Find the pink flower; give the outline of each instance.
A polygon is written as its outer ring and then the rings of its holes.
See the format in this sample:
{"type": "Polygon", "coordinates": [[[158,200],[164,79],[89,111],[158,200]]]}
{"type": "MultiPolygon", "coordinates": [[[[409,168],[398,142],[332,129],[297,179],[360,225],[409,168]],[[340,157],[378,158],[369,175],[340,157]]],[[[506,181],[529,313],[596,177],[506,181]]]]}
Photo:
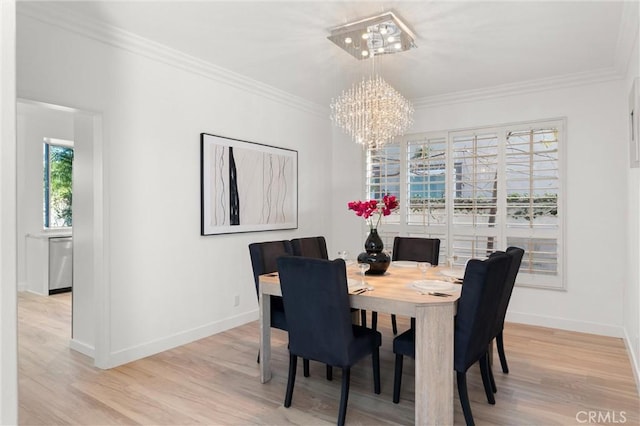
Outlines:
{"type": "Polygon", "coordinates": [[[396,196],[387,194],[383,198],[381,202],[377,201],[378,200],[354,201],[348,202],[348,209],[354,211],[357,216],[362,217],[367,221],[371,229],[377,228],[380,222],[381,217],[389,215],[400,206],[396,196]],[[374,214],[378,216],[374,227],[373,218],[374,214]]]}

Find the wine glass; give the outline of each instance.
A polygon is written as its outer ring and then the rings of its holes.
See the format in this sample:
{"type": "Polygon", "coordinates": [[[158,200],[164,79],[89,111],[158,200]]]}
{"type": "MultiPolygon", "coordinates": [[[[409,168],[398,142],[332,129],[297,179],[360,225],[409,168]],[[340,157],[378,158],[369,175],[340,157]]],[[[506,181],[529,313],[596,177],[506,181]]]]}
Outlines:
{"type": "Polygon", "coordinates": [[[417,262],[417,268],[422,272],[423,278],[424,279],[426,280],[427,274],[428,269],[432,266],[431,265],[429,262],[417,262]]]}
{"type": "Polygon", "coordinates": [[[366,263],[358,263],[358,267],[360,271],[361,277],[362,285],[365,285],[365,274],[370,268],[370,264],[366,263]]]}
{"type": "Polygon", "coordinates": [[[453,270],[458,257],[452,252],[448,257],[447,255],[447,265],[450,270],[453,270]]]}

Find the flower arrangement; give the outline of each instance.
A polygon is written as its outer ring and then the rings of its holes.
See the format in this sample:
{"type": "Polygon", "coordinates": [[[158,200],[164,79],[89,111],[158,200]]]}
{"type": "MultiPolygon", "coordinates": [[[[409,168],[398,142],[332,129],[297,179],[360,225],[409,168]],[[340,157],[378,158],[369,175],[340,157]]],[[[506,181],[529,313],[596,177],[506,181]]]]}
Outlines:
{"type": "Polygon", "coordinates": [[[353,201],[348,203],[348,209],[355,211],[356,215],[364,218],[367,222],[371,230],[376,229],[378,226],[382,217],[390,215],[392,211],[395,211],[399,206],[396,196],[386,194],[381,201],[374,200],[358,201],[353,201]]]}

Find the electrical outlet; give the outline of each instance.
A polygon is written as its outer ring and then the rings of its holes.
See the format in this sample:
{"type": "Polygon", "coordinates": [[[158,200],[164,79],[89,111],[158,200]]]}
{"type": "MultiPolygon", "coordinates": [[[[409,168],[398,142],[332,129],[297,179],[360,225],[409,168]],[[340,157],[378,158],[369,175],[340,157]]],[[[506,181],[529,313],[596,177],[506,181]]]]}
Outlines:
{"type": "Polygon", "coordinates": [[[234,298],[234,307],[238,307],[240,302],[240,297],[239,295],[235,295],[234,298]]]}

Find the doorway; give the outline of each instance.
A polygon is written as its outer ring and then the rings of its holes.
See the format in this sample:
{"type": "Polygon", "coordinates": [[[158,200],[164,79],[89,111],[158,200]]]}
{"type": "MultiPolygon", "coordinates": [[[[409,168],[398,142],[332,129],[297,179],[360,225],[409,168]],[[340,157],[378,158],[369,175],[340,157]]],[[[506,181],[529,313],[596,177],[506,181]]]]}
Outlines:
{"type": "Polygon", "coordinates": [[[95,362],[97,334],[103,329],[99,327],[98,307],[104,301],[95,292],[101,283],[103,266],[102,247],[102,215],[103,211],[101,137],[101,115],[91,112],[19,98],[17,104],[17,244],[18,248],[17,271],[18,291],[30,291],[48,297],[49,287],[33,288],[33,282],[49,281],[48,257],[43,256],[38,260],[38,252],[30,246],[39,244],[42,249],[46,240],[48,250],[50,240],[60,243],[59,237],[72,237],[73,242],[72,271],[73,282],[69,331],[69,347],[91,357],[95,362]],[[65,215],[65,205],[43,207],[46,181],[44,153],[54,145],[56,141],[73,141],[73,157],[72,218],[65,215]],[[55,227],[51,226],[54,220],[63,226],[55,227]],[[59,210],[53,217],[50,211],[55,208],[59,210]]]}

